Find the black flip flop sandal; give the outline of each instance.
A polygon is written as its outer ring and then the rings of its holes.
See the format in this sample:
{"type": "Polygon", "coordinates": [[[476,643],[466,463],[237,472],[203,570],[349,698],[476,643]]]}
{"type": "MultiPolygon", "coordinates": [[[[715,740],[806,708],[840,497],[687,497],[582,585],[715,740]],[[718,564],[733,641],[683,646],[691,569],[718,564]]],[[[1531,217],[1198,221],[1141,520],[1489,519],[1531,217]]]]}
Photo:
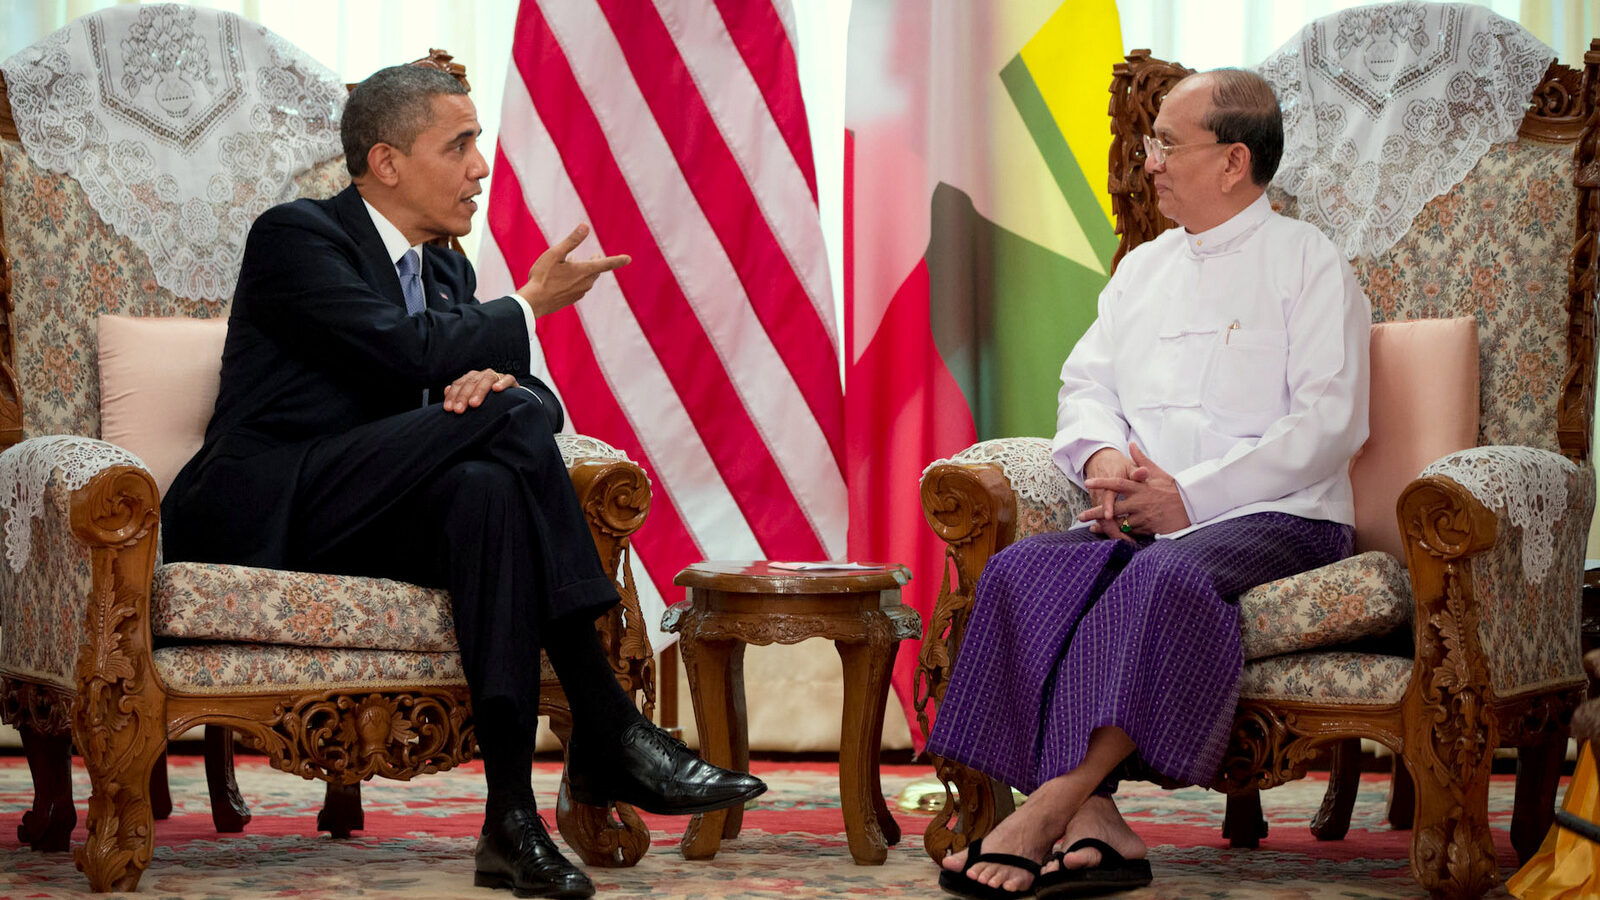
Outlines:
{"type": "Polygon", "coordinates": [[[1035,895],[1040,900],[1096,896],[1144,887],[1152,883],[1153,877],[1149,862],[1144,859],[1127,859],[1105,842],[1095,838],[1084,838],[1072,844],[1060,856],[1084,849],[1097,849],[1101,854],[1101,861],[1092,867],[1063,868],[1038,876],[1034,883],[1035,895]]]}
{"type": "Polygon", "coordinates": [[[961,872],[942,870],[939,879],[939,886],[948,893],[971,900],[1017,900],[1035,895],[1033,885],[1024,890],[1016,891],[986,885],[971,878],[966,874],[975,865],[981,863],[992,863],[1021,869],[1033,875],[1036,884],[1040,876],[1041,864],[1027,858],[1005,853],[982,853],[980,839],[972,842],[965,865],[961,872]]]}

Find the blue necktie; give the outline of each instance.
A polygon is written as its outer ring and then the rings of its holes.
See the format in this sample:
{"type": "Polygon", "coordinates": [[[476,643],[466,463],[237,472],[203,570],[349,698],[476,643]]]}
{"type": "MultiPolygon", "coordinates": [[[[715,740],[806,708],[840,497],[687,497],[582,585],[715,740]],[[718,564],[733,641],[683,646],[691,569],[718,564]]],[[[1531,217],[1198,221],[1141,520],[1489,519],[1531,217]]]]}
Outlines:
{"type": "Polygon", "coordinates": [[[420,314],[425,308],[422,285],[420,279],[420,268],[418,255],[415,249],[409,249],[396,263],[408,315],[420,314]]]}

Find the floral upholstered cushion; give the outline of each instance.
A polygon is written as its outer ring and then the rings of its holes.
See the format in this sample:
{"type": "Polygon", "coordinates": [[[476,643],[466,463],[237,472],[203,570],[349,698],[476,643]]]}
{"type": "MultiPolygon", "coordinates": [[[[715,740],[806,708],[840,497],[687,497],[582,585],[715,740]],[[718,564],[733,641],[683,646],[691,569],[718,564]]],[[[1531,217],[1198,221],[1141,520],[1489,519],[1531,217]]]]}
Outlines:
{"type": "MultiPolygon", "coordinates": [[[[195,644],[156,649],[154,656],[156,669],[168,690],[196,694],[248,692],[258,689],[264,693],[281,694],[285,687],[353,691],[434,685],[466,685],[458,653],[289,647],[259,644],[195,644]]],[[[549,683],[557,680],[546,656],[540,654],[541,682],[549,683]]]]}
{"type": "Polygon", "coordinates": [[[1246,662],[1240,684],[1240,699],[1285,700],[1332,704],[1362,704],[1387,705],[1401,701],[1409,682],[1413,665],[1413,659],[1366,653],[1332,651],[1289,654],[1246,662]]]}
{"type": "Polygon", "coordinates": [[[1361,638],[1382,635],[1403,627],[1410,621],[1413,605],[1408,575],[1398,559],[1386,553],[1373,550],[1323,567],[1263,585],[1240,596],[1244,656],[1247,660],[1345,643],[1361,638]]]}
{"type": "Polygon", "coordinates": [[[161,638],[325,648],[348,648],[455,653],[457,648],[449,593],[386,579],[295,572],[243,566],[183,562],[164,565],[155,574],[151,601],[152,633],[161,638]]]}

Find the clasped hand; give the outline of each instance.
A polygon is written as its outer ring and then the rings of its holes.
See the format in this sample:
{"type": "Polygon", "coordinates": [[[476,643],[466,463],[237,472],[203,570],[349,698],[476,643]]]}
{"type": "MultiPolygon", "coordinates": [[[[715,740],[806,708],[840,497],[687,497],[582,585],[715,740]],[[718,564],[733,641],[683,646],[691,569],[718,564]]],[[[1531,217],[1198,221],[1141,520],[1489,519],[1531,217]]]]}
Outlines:
{"type": "Polygon", "coordinates": [[[1097,451],[1085,465],[1085,488],[1089,490],[1092,506],[1077,517],[1095,533],[1134,542],[1135,535],[1171,533],[1191,525],[1174,478],[1146,456],[1136,445],[1129,444],[1130,456],[1110,447],[1097,451]]]}

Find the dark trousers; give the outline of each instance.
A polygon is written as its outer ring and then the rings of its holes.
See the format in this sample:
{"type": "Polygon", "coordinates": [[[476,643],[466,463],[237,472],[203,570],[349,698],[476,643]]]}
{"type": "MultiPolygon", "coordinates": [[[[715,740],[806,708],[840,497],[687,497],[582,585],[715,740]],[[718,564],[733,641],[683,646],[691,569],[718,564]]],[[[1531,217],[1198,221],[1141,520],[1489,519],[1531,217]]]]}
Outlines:
{"type": "Polygon", "coordinates": [[[465,675],[477,709],[490,701],[509,700],[529,733],[537,721],[540,640],[553,623],[587,622],[619,600],[613,584],[605,574],[553,437],[562,419],[555,397],[514,388],[489,395],[481,406],[456,415],[436,404],[374,422],[316,442],[307,455],[294,502],[289,566],[302,570],[392,578],[450,590],[465,675]]]}

